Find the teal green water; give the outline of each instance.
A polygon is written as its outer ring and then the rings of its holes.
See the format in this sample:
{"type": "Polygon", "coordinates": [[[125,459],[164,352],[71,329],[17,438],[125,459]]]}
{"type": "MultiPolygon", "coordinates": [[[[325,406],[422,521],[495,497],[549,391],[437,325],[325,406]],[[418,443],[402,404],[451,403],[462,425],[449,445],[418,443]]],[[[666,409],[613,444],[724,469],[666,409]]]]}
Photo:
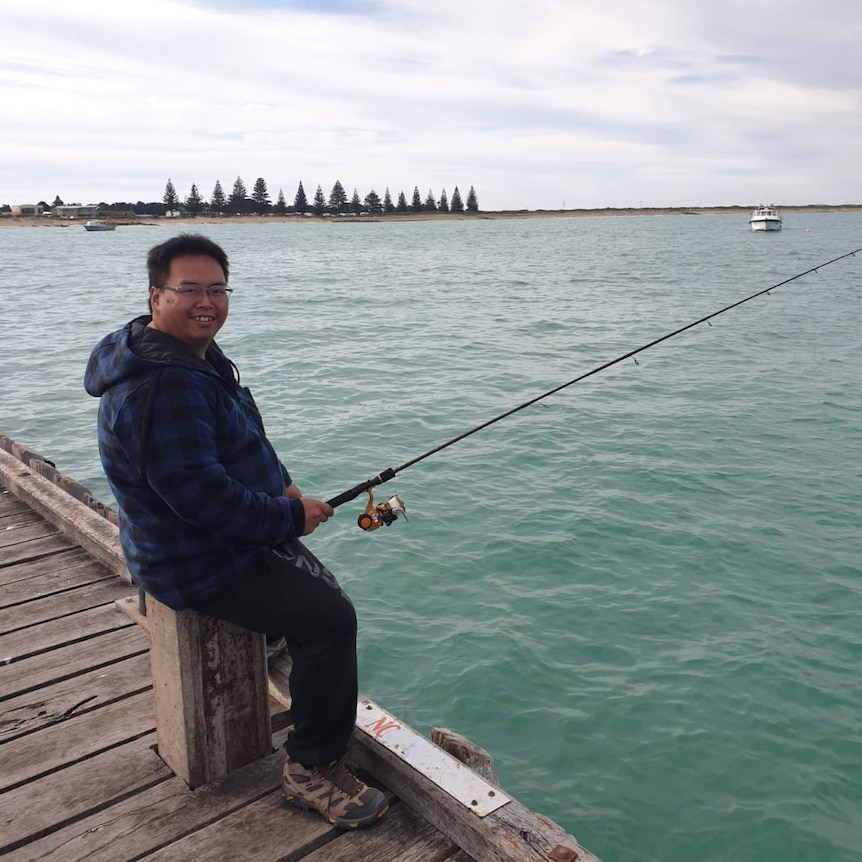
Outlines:
{"type": "MultiPolygon", "coordinates": [[[[354,526],[360,502],[346,505],[308,542],[339,574],[359,609],[362,690],[424,733],[437,724],[463,733],[493,753],[503,785],[522,802],[556,820],[604,860],[675,862],[862,859],[862,514],[862,255],[830,266],[750,303],[543,401],[411,467],[379,490],[402,495],[410,520],[367,535],[354,526]]],[[[701,216],[405,223],[203,225],[199,228],[224,244],[233,262],[232,316],[219,339],[256,395],[272,438],[305,494],[328,498],[389,466],[396,467],[478,424],[645,342],[862,244],[862,216],[851,214],[787,215],[781,234],[752,234],[744,217],[701,216]]],[[[40,451],[107,499],[95,448],[95,403],[79,383],[90,348],[101,335],[145,309],[144,253],[178,228],[160,225],[89,235],[79,227],[0,230],[1,320],[0,431],[40,451]]]]}

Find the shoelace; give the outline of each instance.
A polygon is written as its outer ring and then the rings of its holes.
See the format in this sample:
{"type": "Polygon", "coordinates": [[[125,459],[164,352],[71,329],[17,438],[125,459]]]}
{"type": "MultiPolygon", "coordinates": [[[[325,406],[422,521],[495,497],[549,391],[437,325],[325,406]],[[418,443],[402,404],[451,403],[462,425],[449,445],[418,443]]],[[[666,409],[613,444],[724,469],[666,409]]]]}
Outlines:
{"type": "Polygon", "coordinates": [[[338,761],[333,764],[323,767],[318,767],[317,771],[331,782],[333,787],[337,787],[351,797],[359,793],[362,788],[362,784],[349,770],[346,766],[343,761],[338,761]]]}

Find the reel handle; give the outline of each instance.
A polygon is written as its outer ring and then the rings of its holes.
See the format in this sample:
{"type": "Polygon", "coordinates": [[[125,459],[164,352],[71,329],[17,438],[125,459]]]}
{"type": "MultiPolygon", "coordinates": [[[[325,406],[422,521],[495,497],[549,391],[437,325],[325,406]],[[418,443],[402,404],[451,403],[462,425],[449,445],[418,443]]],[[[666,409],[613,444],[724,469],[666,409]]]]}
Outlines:
{"type": "Polygon", "coordinates": [[[373,478],[360,483],[325,502],[334,508],[346,502],[351,501],[370,488],[377,486],[391,479],[396,475],[396,471],[391,466],[373,478]]]}

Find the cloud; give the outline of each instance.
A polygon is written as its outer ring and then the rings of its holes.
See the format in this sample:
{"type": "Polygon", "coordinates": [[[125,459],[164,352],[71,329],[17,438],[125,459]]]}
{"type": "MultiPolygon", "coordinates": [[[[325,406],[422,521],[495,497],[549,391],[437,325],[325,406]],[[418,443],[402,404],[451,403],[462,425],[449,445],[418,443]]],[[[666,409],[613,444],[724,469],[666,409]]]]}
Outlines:
{"type": "Polygon", "coordinates": [[[159,200],[169,176],[183,197],[193,182],[207,195],[217,179],[228,190],[238,174],[249,185],[264,176],[274,197],[280,187],[290,200],[300,179],[311,194],[319,183],[327,193],[337,178],[348,189],[406,192],[476,187],[483,209],[623,206],[755,203],[769,187],[779,203],[860,202],[862,185],[855,167],[862,128],[862,72],[854,56],[862,31],[862,14],[851,0],[828,0],[817,5],[794,1],[711,5],[687,0],[598,4],[577,0],[436,0],[319,1],[127,0],[123,2],[36,0],[5,9],[0,70],[1,135],[0,204],[46,200],[159,200]]]}

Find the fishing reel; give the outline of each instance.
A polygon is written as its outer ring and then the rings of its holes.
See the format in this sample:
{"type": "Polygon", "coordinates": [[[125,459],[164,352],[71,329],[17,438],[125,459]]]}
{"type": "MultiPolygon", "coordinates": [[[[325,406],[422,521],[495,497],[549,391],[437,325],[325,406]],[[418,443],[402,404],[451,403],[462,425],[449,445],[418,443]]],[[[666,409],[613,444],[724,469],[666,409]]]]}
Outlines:
{"type": "Polygon", "coordinates": [[[366,531],[373,531],[382,526],[388,526],[394,522],[400,514],[407,520],[403,501],[398,495],[394,495],[384,502],[374,505],[374,498],[372,490],[368,487],[369,500],[365,511],[358,516],[357,522],[360,528],[366,531]]]}

